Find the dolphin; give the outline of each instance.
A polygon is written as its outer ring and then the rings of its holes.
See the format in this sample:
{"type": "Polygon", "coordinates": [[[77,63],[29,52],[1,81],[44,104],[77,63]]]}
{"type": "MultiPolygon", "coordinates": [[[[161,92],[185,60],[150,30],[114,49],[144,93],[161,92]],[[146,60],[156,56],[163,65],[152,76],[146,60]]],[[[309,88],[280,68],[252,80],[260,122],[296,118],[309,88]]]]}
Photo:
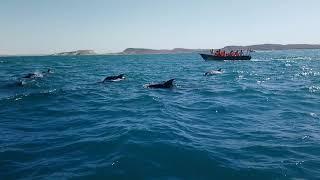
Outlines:
{"type": "Polygon", "coordinates": [[[117,76],[109,76],[105,78],[102,82],[104,83],[105,82],[113,82],[120,81],[125,79],[124,74],[121,74],[117,76]]]}
{"type": "Polygon", "coordinates": [[[36,74],[34,73],[30,73],[26,75],[22,78],[31,79],[32,79],[36,77],[36,74]]]}
{"type": "Polygon", "coordinates": [[[43,74],[38,72],[34,72],[36,73],[30,73],[24,76],[23,78],[25,79],[29,79],[42,78],[43,76],[43,74]]]}
{"type": "Polygon", "coordinates": [[[222,74],[223,72],[221,68],[217,70],[212,70],[205,73],[204,76],[208,76],[213,75],[222,74]]]}
{"type": "Polygon", "coordinates": [[[53,73],[51,69],[46,70],[48,71],[43,71],[42,74],[48,74],[53,73]]]}
{"type": "Polygon", "coordinates": [[[52,73],[51,69],[46,70],[48,71],[39,72],[29,73],[26,75],[21,78],[27,79],[30,79],[41,78],[45,75],[50,74],[48,73],[52,73]]]}
{"type": "Polygon", "coordinates": [[[21,87],[27,84],[25,81],[20,81],[16,82],[17,87],[18,86],[22,86],[21,87]]]}
{"type": "Polygon", "coordinates": [[[162,83],[157,84],[153,84],[147,85],[147,88],[159,88],[168,89],[173,87],[173,81],[176,79],[171,79],[167,81],[162,83]]]}

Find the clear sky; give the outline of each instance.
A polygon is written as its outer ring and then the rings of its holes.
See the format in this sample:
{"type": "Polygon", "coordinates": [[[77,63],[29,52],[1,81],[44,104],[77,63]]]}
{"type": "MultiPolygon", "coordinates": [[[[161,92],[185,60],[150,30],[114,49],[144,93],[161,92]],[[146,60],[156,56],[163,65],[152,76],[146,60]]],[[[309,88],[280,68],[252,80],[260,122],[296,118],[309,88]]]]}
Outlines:
{"type": "Polygon", "coordinates": [[[265,43],[305,43],[320,44],[320,0],[0,0],[0,54],[39,54],[84,49],[92,49],[98,52],[117,52],[129,47],[163,49],[179,47],[184,48],[219,48],[226,45],[245,45],[265,43]]]}

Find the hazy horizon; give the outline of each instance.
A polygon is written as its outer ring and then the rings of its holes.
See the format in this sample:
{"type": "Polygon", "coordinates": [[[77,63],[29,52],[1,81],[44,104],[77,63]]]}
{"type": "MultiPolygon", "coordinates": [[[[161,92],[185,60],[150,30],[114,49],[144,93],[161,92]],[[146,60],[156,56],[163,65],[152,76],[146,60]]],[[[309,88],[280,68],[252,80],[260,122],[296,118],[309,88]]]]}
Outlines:
{"type": "Polygon", "coordinates": [[[320,38],[318,34],[320,26],[316,19],[320,14],[318,9],[320,2],[313,0],[302,1],[298,0],[284,0],[280,2],[273,0],[266,2],[258,2],[251,0],[238,1],[234,0],[222,0],[214,2],[207,0],[185,2],[181,0],[154,2],[143,0],[134,1],[124,0],[119,1],[113,0],[94,0],[90,2],[82,0],[57,1],[41,0],[20,1],[16,0],[3,0],[0,7],[0,22],[1,26],[0,33],[0,54],[46,54],[83,49],[89,49],[101,53],[120,52],[127,48],[171,49],[176,48],[204,49],[219,48],[229,45],[282,44],[320,44],[320,38]]]}

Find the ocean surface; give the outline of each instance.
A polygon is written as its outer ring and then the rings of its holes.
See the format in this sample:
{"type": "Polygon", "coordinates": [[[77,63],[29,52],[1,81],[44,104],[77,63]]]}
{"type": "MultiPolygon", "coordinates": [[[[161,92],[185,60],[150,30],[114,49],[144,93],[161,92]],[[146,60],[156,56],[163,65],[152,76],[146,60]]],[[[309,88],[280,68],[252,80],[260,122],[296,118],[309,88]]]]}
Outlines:
{"type": "Polygon", "coordinates": [[[320,179],[320,50],[292,50],[290,51],[258,52],[253,53],[253,61],[204,62],[198,54],[156,55],[108,56],[38,57],[0,57],[0,179],[173,179],[242,179],[246,180],[279,179],[320,179]],[[165,81],[175,77],[175,89],[149,89],[144,87],[145,84],[165,81]],[[112,83],[98,83],[108,75],[126,74],[126,80],[112,83]],[[24,75],[34,72],[39,73],[38,77],[32,80],[23,80],[23,86],[18,83],[24,75]],[[202,75],[207,71],[222,68],[223,74],[208,77],[202,75]],[[53,69],[51,74],[40,75],[49,68],[53,69]]]}

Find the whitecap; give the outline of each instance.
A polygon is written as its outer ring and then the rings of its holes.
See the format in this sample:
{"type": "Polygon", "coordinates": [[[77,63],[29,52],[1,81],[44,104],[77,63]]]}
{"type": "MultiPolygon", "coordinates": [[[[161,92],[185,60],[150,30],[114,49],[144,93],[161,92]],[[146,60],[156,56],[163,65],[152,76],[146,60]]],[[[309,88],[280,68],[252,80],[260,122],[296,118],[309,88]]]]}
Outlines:
{"type": "Polygon", "coordinates": [[[15,101],[21,100],[23,98],[21,97],[17,97],[19,98],[15,98],[15,101]]]}
{"type": "Polygon", "coordinates": [[[310,138],[310,136],[308,135],[304,135],[306,136],[302,137],[302,140],[305,140],[310,138]]]}
{"type": "Polygon", "coordinates": [[[309,87],[309,92],[313,93],[320,92],[320,86],[313,86],[309,87]]]}
{"type": "Polygon", "coordinates": [[[51,89],[53,90],[48,90],[42,91],[39,93],[44,94],[50,94],[56,91],[56,89],[51,89]]]}
{"type": "Polygon", "coordinates": [[[317,115],[317,114],[312,112],[311,114],[310,112],[310,116],[311,116],[315,118],[319,117],[317,115]]]}

